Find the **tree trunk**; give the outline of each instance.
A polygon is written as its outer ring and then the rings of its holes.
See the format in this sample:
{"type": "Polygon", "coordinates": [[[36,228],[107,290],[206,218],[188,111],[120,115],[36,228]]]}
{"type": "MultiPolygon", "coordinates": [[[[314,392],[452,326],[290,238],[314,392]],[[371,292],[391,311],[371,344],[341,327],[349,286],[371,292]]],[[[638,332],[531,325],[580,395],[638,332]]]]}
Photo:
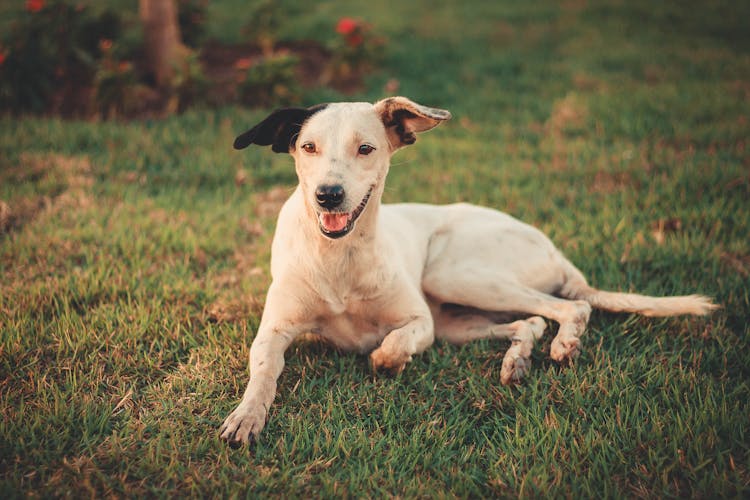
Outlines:
{"type": "Polygon", "coordinates": [[[175,68],[179,67],[185,55],[185,51],[181,41],[176,4],[174,0],[139,0],[139,15],[143,25],[147,64],[157,86],[162,89],[169,88],[175,75],[175,68]]]}

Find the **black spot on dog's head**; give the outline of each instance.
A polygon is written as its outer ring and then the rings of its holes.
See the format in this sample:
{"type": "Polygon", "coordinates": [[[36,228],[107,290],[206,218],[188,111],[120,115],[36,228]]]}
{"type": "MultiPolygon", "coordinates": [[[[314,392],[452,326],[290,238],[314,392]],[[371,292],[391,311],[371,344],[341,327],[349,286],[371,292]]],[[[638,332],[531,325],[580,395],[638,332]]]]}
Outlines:
{"type": "Polygon", "coordinates": [[[252,128],[241,134],[234,140],[234,149],[243,149],[253,144],[264,146],[271,145],[274,152],[279,153],[288,153],[295,146],[296,138],[306,120],[316,113],[324,109],[328,105],[322,104],[307,108],[285,108],[274,111],[265,119],[252,128]]]}

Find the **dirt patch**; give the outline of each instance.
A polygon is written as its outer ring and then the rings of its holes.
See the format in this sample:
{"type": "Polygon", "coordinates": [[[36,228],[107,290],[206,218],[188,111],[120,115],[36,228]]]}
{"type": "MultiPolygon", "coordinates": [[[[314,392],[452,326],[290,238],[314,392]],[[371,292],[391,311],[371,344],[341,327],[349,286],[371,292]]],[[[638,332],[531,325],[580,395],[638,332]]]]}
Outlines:
{"type": "Polygon", "coordinates": [[[277,186],[265,192],[256,194],[255,197],[255,213],[260,218],[275,218],[278,214],[281,208],[291,194],[290,188],[282,186],[277,186]]]}
{"type": "Polygon", "coordinates": [[[569,94],[563,99],[557,100],[554,105],[550,117],[546,123],[546,127],[549,133],[553,136],[559,137],[568,132],[578,130],[584,127],[588,112],[587,108],[580,98],[573,94],[569,94]]]}
{"type": "Polygon", "coordinates": [[[0,200],[0,234],[7,233],[20,228],[30,222],[40,213],[45,210],[50,208],[52,204],[51,198],[47,196],[34,196],[30,197],[21,197],[10,202],[0,200]]]}
{"type": "Polygon", "coordinates": [[[264,304],[256,297],[250,294],[247,294],[242,296],[233,298],[219,298],[207,307],[205,313],[208,321],[218,323],[234,323],[260,314],[264,304]]]}
{"type": "Polygon", "coordinates": [[[234,266],[214,276],[211,280],[212,284],[221,289],[217,298],[205,308],[204,313],[206,320],[216,323],[231,323],[247,319],[262,312],[263,302],[257,293],[249,292],[240,292],[243,282],[253,279],[265,283],[264,270],[256,265],[257,251],[250,245],[236,249],[233,257],[234,266]]]}
{"type": "Polygon", "coordinates": [[[750,255],[740,254],[742,253],[722,252],[720,256],[722,262],[729,267],[735,272],[739,273],[741,276],[746,277],[750,276],[750,255]]]}
{"type": "Polygon", "coordinates": [[[267,191],[255,194],[255,217],[241,219],[240,226],[253,237],[253,242],[235,249],[233,257],[233,266],[220,272],[211,278],[211,284],[220,289],[219,295],[204,311],[205,318],[209,321],[219,323],[242,321],[261,314],[263,307],[263,294],[261,290],[266,288],[268,279],[267,271],[258,264],[258,246],[267,244],[266,222],[276,218],[280,209],[290,195],[291,191],[290,187],[278,186],[267,191]],[[250,284],[252,291],[241,291],[244,285],[250,284]]]}
{"type": "Polygon", "coordinates": [[[588,189],[589,193],[595,193],[610,194],[622,191],[631,187],[634,185],[633,179],[629,173],[625,172],[617,172],[597,171],[591,184],[588,189]]]}
{"type": "Polygon", "coordinates": [[[602,89],[606,86],[603,81],[586,73],[580,72],[573,75],[572,82],[576,89],[583,91],[598,91],[602,89]]]}
{"type": "Polygon", "coordinates": [[[88,192],[94,181],[90,162],[87,156],[73,157],[58,155],[43,155],[23,154],[17,166],[8,169],[0,175],[0,182],[10,184],[33,183],[41,192],[29,195],[16,197],[8,200],[0,200],[0,235],[20,229],[44,213],[56,213],[62,210],[84,208],[91,206],[93,202],[88,192]]]}
{"type": "Polygon", "coordinates": [[[667,235],[680,232],[682,229],[683,225],[681,220],[677,218],[662,218],[651,224],[651,234],[658,246],[661,245],[665,242],[667,235]]]}

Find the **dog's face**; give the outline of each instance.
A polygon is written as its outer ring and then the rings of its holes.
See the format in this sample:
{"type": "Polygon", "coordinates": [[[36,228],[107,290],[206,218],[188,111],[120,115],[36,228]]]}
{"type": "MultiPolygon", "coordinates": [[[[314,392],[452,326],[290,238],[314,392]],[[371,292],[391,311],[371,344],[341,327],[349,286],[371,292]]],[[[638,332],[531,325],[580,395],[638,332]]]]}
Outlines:
{"type": "Polygon", "coordinates": [[[323,110],[311,116],[304,124],[296,140],[296,146],[291,151],[306,204],[317,219],[319,228],[323,235],[333,239],[342,237],[350,233],[359,217],[366,211],[374,192],[377,199],[380,195],[392,152],[383,123],[369,103],[339,103],[329,105],[323,110]]]}
{"type": "Polygon", "coordinates": [[[234,148],[241,149],[251,144],[272,145],[275,152],[289,152],[295,159],[296,169],[308,212],[315,219],[322,234],[328,238],[337,239],[350,233],[359,219],[371,204],[378,203],[393,152],[416,141],[416,133],[431,129],[451,116],[447,111],[422,106],[402,97],[384,99],[373,105],[368,103],[340,103],[316,106],[311,108],[290,108],[276,111],[255,127],[236,138],[234,148]]]}

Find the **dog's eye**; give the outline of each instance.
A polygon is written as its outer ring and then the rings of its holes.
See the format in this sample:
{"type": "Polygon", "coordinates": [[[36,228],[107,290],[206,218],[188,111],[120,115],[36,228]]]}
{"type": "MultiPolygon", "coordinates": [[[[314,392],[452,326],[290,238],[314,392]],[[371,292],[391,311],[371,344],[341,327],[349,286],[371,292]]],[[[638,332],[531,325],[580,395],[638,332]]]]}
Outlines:
{"type": "Polygon", "coordinates": [[[301,146],[303,150],[307,153],[311,154],[316,152],[316,147],[314,143],[309,142],[307,143],[306,143],[301,146]]]}
{"type": "Polygon", "coordinates": [[[358,150],[358,154],[366,156],[373,152],[375,149],[374,147],[368,144],[363,144],[359,146],[358,150]]]}

